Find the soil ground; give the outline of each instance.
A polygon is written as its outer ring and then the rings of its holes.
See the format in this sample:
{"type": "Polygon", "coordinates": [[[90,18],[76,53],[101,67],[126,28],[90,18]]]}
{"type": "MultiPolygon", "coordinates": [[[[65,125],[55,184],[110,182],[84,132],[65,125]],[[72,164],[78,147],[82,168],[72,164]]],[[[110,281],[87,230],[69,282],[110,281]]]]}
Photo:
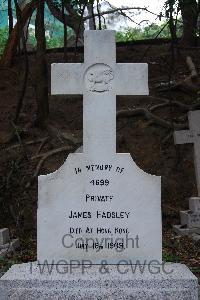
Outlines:
{"type": "MultiPolygon", "coordinates": [[[[4,271],[14,263],[26,262],[36,260],[36,220],[37,198],[37,176],[33,177],[41,157],[36,156],[58,148],[69,145],[74,152],[82,143],[82,98],[78,96],[50,96],[50,113],[48,129],[39,129],[35,124],[37,110],[35,89],[34,85],[35,79],[35,67],[36,63],[35,54],[30,54],[29,59],[29,78],[23,106],[17,126],[12,123],[23,82],[24,66],[24,60],[23,56],[16,58],[13,67],[9,69],[0,69],[0,158],[0,228],[6,227],[10,228],[12,237],[19,237],[21,246],[19,250],[0,260],[0,271],[4,271]]],[[[179,237],[173,233],[172,226],[180,223],[179,216],[179,210],[188,209],[188,197],[197,195],[193,158],[193,145],[175,146],[172,135],[173,129],[168,129],[153,123],[142,115],[138,115],[133,117],[117,119],[117,152],[129,152],[140,168],[149,173],[162,176],[162,206],[163,228],[163,259],[167,261],[180,262],[186,264],[200,279],[200,243],[195,243],[190,237],[179,237]]],[[[142,96],[117,97],[117,110],[129,110],[142,107],[148,109],[162,102],[159,98],[164,98],[190,105],[198,103],[198,95],[199,85],[194,89],[182,86],[169,90],[169,80],[179,82],[190,74],[186,64],[186,56],[190,54],[197,69],[200,69],[200,58],[198,49],[178,50],[173,60],[170,44],[161,44],[159,45],[133,45],[117,47],[117,61],[130,63],[137,62],[147,62],[149,66],[149,75],[150,97],[142,96]]],[[[162,107],[155,110],[154,114],[167,121],[172,123],[184,124],[188,113],[179,107],[162,107]]],[[[69,150],[48,157],[44,162],[39,170],[38,175],[52,172],[62,165],[68,154],[69,150]]],[[[47,53],[47,58],[50,83],[50,63],[55,62],[63,62],[63,53],[47,53]]],[[[68,55],[68,62],[83,62],[83,53],[78,53],[77,57],[71,51],[68,55]]],[[[130,81],[135,79],[129,77],[130,81]]]]}

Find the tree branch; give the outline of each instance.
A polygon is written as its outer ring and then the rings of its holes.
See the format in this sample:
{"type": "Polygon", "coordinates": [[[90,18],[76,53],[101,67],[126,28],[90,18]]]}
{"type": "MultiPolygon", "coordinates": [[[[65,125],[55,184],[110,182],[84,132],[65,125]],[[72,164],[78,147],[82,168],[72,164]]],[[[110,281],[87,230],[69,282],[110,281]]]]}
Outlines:
{"type": "Polygon", "coordinates": [[[76,33],[78,32],[80,20],[80,17],[72,7],[68,5],[67,8],[69,15],[65,15],[65,19],[63,21],[63,15],[61,10],[55,6],[52,0],[46,0],[47,5],[49,9],[53,16],[61,22],[64,23],[65,21],[66,26],[68,26],[72,28],[75,32],[76,33]]]}
{"type": "Polygon", "coordinates": [[[131,117],[139,115],[143,115],[146,119],[158,125],[167,129],[184,129],[186,128],[186,124],[173,124],[173,127],[171,122],[166,121],[155,115],[148,110],[144,108],[135,108],[137,109],[129,110],[121,110],[117,112],[117,118],[131,117]]]}
{"type": "MultiPolygon", "coordinates": [[[[110,10],[106,11],[104,11],[99,14],[97,13],[93,15],[96,17],[98,17],[100,15],[102,16],[108,14],[112,14],[116,12],[120,12],[130,10],[142,10],[150,13],[156,16],[160,16],[150,11],[145,7],[123,7],[121,8],[114,8],[110,10]]],[[[91,15],[89,15],[83,18],[84,21],[92,18],[93,16],[91,15]]]]}

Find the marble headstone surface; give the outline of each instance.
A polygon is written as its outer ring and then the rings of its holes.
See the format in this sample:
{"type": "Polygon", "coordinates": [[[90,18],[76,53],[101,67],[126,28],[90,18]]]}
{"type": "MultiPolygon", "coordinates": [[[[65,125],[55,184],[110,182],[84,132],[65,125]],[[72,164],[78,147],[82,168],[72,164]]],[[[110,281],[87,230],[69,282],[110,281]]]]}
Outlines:
{"type": "Polygon", "coordinates": [[[49,264],[70,263],[75,260],[81,262],[88,260],[94,264],[101,264],[104,260],[110,264],[115,264],[123,261],[133,263],[138,262],[162,261],[161,214],[161,186],[160,177],[147,174],[137,167],[129,154],[116,154],[116,95],[141,95],[148,94],[148,69],[146,64],[116,64],[116,54],[115,31],[86,31],[84,42],[84,64],[52,64],[52,94],[83,94],[83,153],[74,153],[69,155],[63,166],[53,174],[39,176],[39,194],[37,224],[38,235],[37,240],[38,261],[42,264],[46,260],[49,264]]]}

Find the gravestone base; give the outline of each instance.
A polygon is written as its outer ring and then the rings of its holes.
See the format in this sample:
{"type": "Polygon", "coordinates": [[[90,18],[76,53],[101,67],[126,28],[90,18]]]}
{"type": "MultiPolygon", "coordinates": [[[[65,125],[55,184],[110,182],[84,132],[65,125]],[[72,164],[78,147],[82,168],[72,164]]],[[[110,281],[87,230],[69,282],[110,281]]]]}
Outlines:
{"type": "Polygon", "coordinates": [[[183,225],[174,225],[173,228],[174,232],[178,234],[178,235],[185,236],[190,236],[192,237],[194,235],[200,236],[200,229],[198,228],[191,228],[183,227],[183,225]]]}
{"type": "Polygon", "coordinates": [[[196,242],[200,242],[200,234],[192,234],[192,239],[196,242]]]}
{"type": "Polygon", "coordinates": [[[106,268],[100,265],[86,266],[75,266],[70,272],[70,266],[58,266],[56,270],[56,266],[49,265],[49,269],[51,273],[47,270],[47,265],[42,272],[41,266],[38,266],[37,263],[25,263],[27,264],[16,265],[12,266],[7,273],[3,275],[0,280],[0,299],[24,300],[39,299],[37,300],[74,299],[138,299],[147,300],[151,299],[168,300],[183,299],[198,300],[198,280],[185,265],[180,264],[168,263],[158,266],[141,266],[134,269],[135,265],[107,265],[106,268]]]}

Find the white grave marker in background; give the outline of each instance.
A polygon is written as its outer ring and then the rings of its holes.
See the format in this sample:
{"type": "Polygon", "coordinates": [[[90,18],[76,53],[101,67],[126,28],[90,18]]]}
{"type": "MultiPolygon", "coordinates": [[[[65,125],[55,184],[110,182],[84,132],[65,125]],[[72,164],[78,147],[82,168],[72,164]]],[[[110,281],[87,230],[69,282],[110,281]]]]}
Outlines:
{"type": "Polygon", "coordinates": [[[84,40],[85,48],[85,62],[78,64],[52,64],[52,94],[83,94],[83,153],[70,154],[62,167],[57,171],[51,174],[39,177],[38,233],[38,259],[41,264],[47,259],[49,264],[62,262],[90,260],[94,264],[98,264],[105,260],[109,263],[117,263],[121,260],[125,260],[130,263],[135,263],[137,259],[142,263],[154,260],[161,262],[162,258],[160,178],[145,173],[136,166],[129,154],[116,154],[116,95],[141,95],[148,94],[148,71],[147,64],[116,64],[116,57],[115,31],[86,31],[84,40]]]}
{"type": "Polygon", "coordinates": [[[196,177],[197,186],[198,192],[198,196],[200,196],[200,110],[196,110],[198,111],[190,111],[188,114],[189,126],[190,130],[186,130],[176,131],[174,133],[174,138],[175,144],[182,144],[193,143],[194,145],[194,162],[196,177]]]}
{"type": "Polygon", "coordinates": [[[181,235],[193,235],[195,239],[200,240],[200,182],[200,110],[195,111],[190,111],[188,114],[189,126],[190,130],[183,130],[174,132],[174,138],[175,144],[183,144],[194,143],[194,162],[196,178],[198,194],[198,197],[191,197],[189,200],[189,210],[185,211],[180,211],[181,225],[174,225],[173,227],[176,232],[181,235]]]}

